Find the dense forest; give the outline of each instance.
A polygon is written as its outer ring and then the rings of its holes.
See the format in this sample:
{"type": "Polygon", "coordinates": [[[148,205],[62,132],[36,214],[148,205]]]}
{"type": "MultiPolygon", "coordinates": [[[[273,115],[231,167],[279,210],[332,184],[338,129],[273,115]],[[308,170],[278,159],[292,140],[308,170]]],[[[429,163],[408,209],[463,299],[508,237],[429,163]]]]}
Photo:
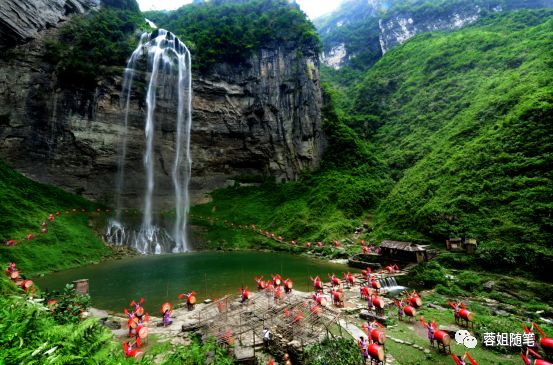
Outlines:
{"type": "Polygon", "coordinates": [[[135,1],[121,1],[107,0],[103,8],[87,16],[74,17],[62,28],[58,39],[51,39],[47,41],[43,58],[56,69],[58,86],[66,88],[82,88],[93,89],[99,81],[120,74],[128,58],[138,41],[135,31],[146,26],[142,16],[135,1]]]}
{"type": "Polygon", "coordinates": [[[297,4],[284,0],[268,0],[236,1],[220,0],[186,5],[173,12],[159,11],[153,11],[145,12],[145,16],[158,26],[170,30],[182,39],[190,48],[195,58],[194,66],[204,71],[217,62],[229,62],[234,63],[244,61],[254,52],[261,48],[276,45],[285,45],[289,43],[287,47],[312,52],[319,49],[319,40],[314,26],[307,19],[297,4]]]}

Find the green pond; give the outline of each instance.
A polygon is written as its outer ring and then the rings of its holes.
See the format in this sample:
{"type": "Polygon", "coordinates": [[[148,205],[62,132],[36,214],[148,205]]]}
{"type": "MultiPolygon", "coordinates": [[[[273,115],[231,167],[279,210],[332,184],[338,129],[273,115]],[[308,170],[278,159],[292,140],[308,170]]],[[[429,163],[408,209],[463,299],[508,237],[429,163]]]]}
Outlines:
{"type": "Polygon", "coordinates": [[[222,297],[227,294],[239,294],[239,288],[243,285],[248,286],[252,291],[256,290],[255,276],[264,275],[266,281],[274,273],[279,273],[285,278],[289,277],[293,280],[295,289],[307,291],[311,289],[311,282],[309,276],[319,275],[326,280],[329,273],[335,273],[341,277],[343,272],[360,272],[344,265],[302,256],[281,253],[246,251],[238,252],[201,252],[146,256],[106,262],[98,264],[55,273],[34,279],[41,289],[60,290],[68,283],[78,279],[88,279],[93,306],[116,312],[122,312],[124,307],[129,305],[130,301],[145,297],[144,308],[151,313],[158,313],[162,303],[168,301],[176,305],[178,294],[195,290],[199,300],[222,297]]]}

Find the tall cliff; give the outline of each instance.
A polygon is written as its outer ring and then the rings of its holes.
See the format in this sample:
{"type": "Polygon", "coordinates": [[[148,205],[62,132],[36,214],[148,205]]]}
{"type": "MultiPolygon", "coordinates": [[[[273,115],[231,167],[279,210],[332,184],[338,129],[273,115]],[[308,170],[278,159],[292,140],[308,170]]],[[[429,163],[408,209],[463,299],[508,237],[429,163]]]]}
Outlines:
{"type": "MultiPolygon", "coordinates": [[[[232,184],[232,180],[239,175],[254,175],[273,176],[280,180],[294,180],[304,169],[315,169],[319,164],[324,146],[320,113],[322,101],[319,79],[319,63],[316,49],[299,51],[295,42],[281,42],[267,45],[249,56],[243,63],[216,63],[209,72],[195,73],[193,80],[193,123],[191,141],[193,165],[191,192],[194,201],[202,200],[206,192],[232,184]]],[[[47,41],[59,37],[59,28],[51,28],[37,34],[32,42],[9,49],[0,59],[0,155],[23,173],[37,180],[52,183],[101,201],[112,202],[117,164],[119,139],[123,126],[123,112],[120,101],[123,68],[102,80],[93,88],[73,88],[59,85],[55,67],[44,60],[47,41]]],[[[160,93],[156,114],[156,137],[161,147],[155,151],[155,172],[160,183],[156,188],[157,202],[161,208],[172,205],[172,186],[169,162],[174,146],[176,105],[171,90],[160,93]]],[[[143,94],[132,95],[129,122],[126,173],[126,194],[123,198],[126,206],[137,207],[144,188],[143,163],[145,106],[143,94]]]]}
{"type": "Polygon", "coordinates": [[[441,0],[437,1],[417,0],[348,0],[335,12],[315,20],[318,29],[323,43],[324,49],[322,60],[327,66],[337,69],[347,65],[364,70],[371,66],[385,53],[395,46],[403,43],[417,34],[434,31],[447,31],[459,29],[475,22],[486,14],[520,9],[547,8],[553,7],[553,0],[477,0],[461,1],[441,0]]]}
{"type": "Polygon", "coordinates": [[[57,26],[57,24],[73,14],[81,14],[91,9],[97,8],[100,4],[100,0],[35,0],[31,1],[9,0],[4,0],[0,2],[0,49],[23,43],[36,38],[39,32],[45,29],[57,26]]]}

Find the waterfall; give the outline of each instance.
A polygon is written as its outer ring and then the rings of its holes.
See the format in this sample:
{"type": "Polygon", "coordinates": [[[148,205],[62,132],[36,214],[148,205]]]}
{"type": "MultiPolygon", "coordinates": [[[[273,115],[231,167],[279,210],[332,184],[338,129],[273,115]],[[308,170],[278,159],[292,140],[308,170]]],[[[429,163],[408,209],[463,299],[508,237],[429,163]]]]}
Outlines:
{"type": "Polygon", "coordinates": [[[381,288],[383,289],[387,289],[389,287],[393,286],[393,284],[394,282],[396,286],[397,284],[397,283],[393,277],[387,277],[379,280],[381,288]]]}
{"type": "Polygon", "coordinates": [[[185,67],[179,67],[179,83],[178,106],[176,146],[175,160],[172,172],[173,182],[175,189],[175,208],[176,216],[174,230],[174,234],[176,245],[173,252],[181,252],[187,249],[186,238],[187,218],[189,210],[189,183],[190,179],[192,162],[190,150],[190,136],[192,120],[192,91],[191,60],[190,53],[187,49],[185,55],[179,55],[179,63],[185,64],[185,67]],[[189,70],[185,76],[184,70],[189,70]],[[184,151],[181,150],[184,143],[184,151]],[[184,169],[181,167],[184,161],[184,169]],[[186,115],[183,114],[186,109],[186,115]]]}
{"type": "Polygon", "coordinates": [[[157,29],[158,28],[157,25],[150,20],[146,18],[144,19],[149,26],[154,29],[157,29]]]}
{"type": "Polygon", "coordinates": [[[392,276],[393,277],[388,277],[380,279],[379,280],[381,287],[382,290],[384,290],[389,293],[390,292],[395,292],[400,291],[406,289],[404,286],[398,285],[396,278],[392,276]]]}
{"type": "Polygon", "coordinates": [[[151,33],[145,33],[141,36],[140,41],[130,58],[125,69],[122,94],[125,103],[122,107],[125,111],[122,131],[119,136],[120,143],[119,148],[118,170],[116,180],[116,197],[117,211],[115,219],[109,222],[106,234],[108,242],[118,245],[128,245],[143,253],[183,252],[188,250],[187,232],[187,219],[190,205],[188,192],[192,163],[190,147],[190,137],[192,121],[192,90],[191,55],[187,47],[177,37],[162,28],[151,33]],[[145,146],[143,162],[146,179],[142,221],[139,231],[131,235],[121,222],[122,200],[121,196],[124,191],[124,183],[129,111],[131,92],[136,71],[136,63],[146,55],[149,74],[147,81],[146,106],[146,117],[144,126],[145,146]],[[171,235],[154,222],[153,205],[155,186],[155,140],[154,136],[156,124],[155,113],[158,93],[172,77],[166,77],[177,67],[177,83],[178,97],[175,133],[175,150],[174,161],[171,173],[174,191],[175,208],[175,220],[171,235]]]}
{"type": "MultiPolygon", "coordinates": [[[[119,134],[119,140],[120,142],[118,152],[118,170],[116,178],[116,220],[121,221],[121,193],[123,188],[127,141],[128,117],[134,73],[135,64],[137,59],[141,52],[141,47],[137,47],[131,56],[124,71],[124,79],[122,89],[122,98],[125,102],[120,105],[123,110],[125,110],[124,117],[124,127],[119,134]]],[[[143,45],[149,34],[143,33],[140,39],[139,45],[143,45]]]]}

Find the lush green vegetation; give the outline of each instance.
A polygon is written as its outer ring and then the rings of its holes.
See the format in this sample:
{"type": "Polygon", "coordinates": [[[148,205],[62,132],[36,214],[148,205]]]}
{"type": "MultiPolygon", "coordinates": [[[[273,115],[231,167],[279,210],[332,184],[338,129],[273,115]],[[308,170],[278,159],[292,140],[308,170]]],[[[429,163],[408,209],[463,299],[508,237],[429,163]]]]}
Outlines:
{"type": "Polygon", "coordinates": [[[88,294],[82,294],[76,291],[74,284],[67,284],[62,292],[52,291],[46,291],[42,294],[46,302],[55,301],[55,303],[49,308],[56,321],[61,324],[68,323],[77,323],[81,321],[81,313],[85,311],[90,307],[91,299],[88,294]]]}
{"type": "Polygon", "coordinates": [[[58,84],[62,87],[93,89],[100,80],[112,75],[120,75],[127,60],[136,45],[138,38],[134,33],[139,26],[145,24],[135,0],[127,1],[106,1],[113,7],[107,7],[87,15],[73,17],[61,30],[60,39],[47,41],[44,60],[56,67],[58,84]]]}
{"type": "Polygon", "coordinates": [[[0,238],[2,242],[13,239],[18,243],[14,246],[8,247],[3,244],[0,250],[0,261],[2,265],[10,260],[14,260],[20,268],[28,275],[73,267],[98,261],[112,253],[105,245],[90,226],[94,221],[90,220],[91,216],[84,214],[72,214],[68,217],[64,216],[65,210],[74,208],[92,211],[96,206],[87,200],[54,187],[37,183],[17,173],[0,160],[0,210],[3,218],[0,227],[0,238]],[[48,225],[48,234],[40,234],[41,223],[47,221],[48,216],[59,211],[63,214],[48,225]],[[25,238],[32,232],[36,237],[29,241],[25,238]]]}
{"type": "Polygon", "coordinates": [[[2,349],[0,353],[0,362],[9,364],[18,363],[34,364],[45,363],[59,364],[70,363],[78,364],[91,363],[101,363],[112,364],[124,362],[123,353],[112,340],[111,332],[92,319],[74,324],[58,324],[48,312],[39,305],[22,300],[0,296],[0,345],[2,349]]]}
{"type": "MultiPolygon", "coordinates": [[[[59,305],[65,305],[67,311],[52,312],[42,304],[27,296],[2,274],[0,278],[0,355],[0,364],[118,364],[134,364],[138,361],[125,358],[122,345],[115,340],[110,330],[99,323],[97,319],[80,320],[80,309],[74,313],[69,307],[76,302],[83,303],[81,299],[74,299],[69,289],[60,300],[59,305]]],[[[202,343],[199,338],[193,338],[190,346],[176,346],[172,348],[168,344],[155,346],[146,350],[140,364],[162,364],[166,365],[181,364],[191,365],[204,364],[206,359],[210,358],[217,364],[232,364],[232,358],[213,339],[202,343]]]]}
{"type": "MultiPolygon", "coordinates": [[[[377,193],[383,188],[376,182],[363,179],[364,168],[354,170],[350,175],[337,171],[323,171],[303,176],[299,181],[283,184],[266,183],[259,187],[238,187],[212,192],[213,202],[193,208],[192,214],[208,216],[215,206],[218,212],[214,215],[238,224],[256,224],[286,238],[313,242],[343,237],[346,233],[351,232],[361,223],[361,214],[363,207],[373,207],[378,198],[377,193]],[[343,188],[336,189],[337,185],[343,188]]],[[[236,232],[225,230],[219,232],[210,230],[207,237],[209,241],[213,241],[211,247],[219,247],[226,244],[226,248],[257,246],[260,239],[248,242],[256,237],[249,235],[244,236],[236,232]]]]}
{"type": "Polygon", "coordinates": [[[111,8],[126,10],[127,10],[135,12],[139,12],[140,11],[139,6],[136,0],[101,0],[101,4],[106,7],[111,8]]]}
{"type": "Polygon", "coordinates": [[[363,360],[357,344],[351,339],[337,338],[333,339],[329,338],[325,338],[321,343],[308,347],[305,352],[304,361],[306,365],[330,365],[353,364],[359,364],[363,363],[363,360]]]}
{"type": "Polygon", "coordinates": [[[371,69],[358,87],[353,110],[361,120],[378,121],[379,126],[369,139],[381,153],[397,183],[391,192],[381,203],[376,215],[376,228],[384,235],[407,230],[407,238],[425,238],[441,240],[449,236],[476,237],[481,243],[476,260],[488,269],[519,268],[532,271],[550,279],[547,268],[553,261],[551,247],[553,195],[552,154],[553,77],[549,39],[552,35],[552,11],[522,11],[517,13],[490,16],[480,24],[457,32],[422,35],[393,50],[371,69]]]}
{"type": "Polygon", "coordinates": [[[437,18],[448,16],[455,13],[460,9],[473,9],[477,6],[480,10],[480,15],[485,16],[495,11],[494,9],[510,10],[540,8],[545,8],[547,3],[542,1],[506,0],[414,0],[404,0],[400,1],[395,1],[389,11],[382,15],[383,20],[388,20],[398,13],[407,14],[418,20],[422,19],[437,18]]]}
{"type": "Polygon", "coordinates": [[[202,342],[199,336],[195,336],[189,346],[178,346],[169,354],[165,357],[162,364],[167,365],[181,365],[179,364],[192,365],[205,364],[210,362],[214,364],[229,365],[234,364],[234,360],[225,350],[225,349],[219,346],[214,339],[211,339],[206,342],[202,342]]]}
{"type": "Polygon", "coordinates": [[[251,53],[264,47],[275,46],[285,46],[295,48],[299,51],[316,52],[319,46],[318,36],[313,26],[296,4],[291,3],[286,0],[259,0],[241,1],[214,0],[186,5],[175,11],[170,12],[162,11],[145,12],[145,16],[160,27],[170,30],[182,39],[191,49],[194,59],[194,67],[198,67],[202,70],[206,70],[216,62],[239,62],[245,60],[251,53]]]}
{"type": "MultiPolygon", "coordinates": [[[[396,1],[391,9],[382,16],[383,20],[388,20],[398,13],[407,14],[417,20],[437,18],[448,16],[455,13],[460,9],[474,9],[477,5],[485,15],[494,8],[499,7],[506,10],[519,1],[515,0],[436,0],[404,0],[402,1],[396,1]]],[[[531,7],[531,4],[526,4],[521,7],[531,7]]]]}

